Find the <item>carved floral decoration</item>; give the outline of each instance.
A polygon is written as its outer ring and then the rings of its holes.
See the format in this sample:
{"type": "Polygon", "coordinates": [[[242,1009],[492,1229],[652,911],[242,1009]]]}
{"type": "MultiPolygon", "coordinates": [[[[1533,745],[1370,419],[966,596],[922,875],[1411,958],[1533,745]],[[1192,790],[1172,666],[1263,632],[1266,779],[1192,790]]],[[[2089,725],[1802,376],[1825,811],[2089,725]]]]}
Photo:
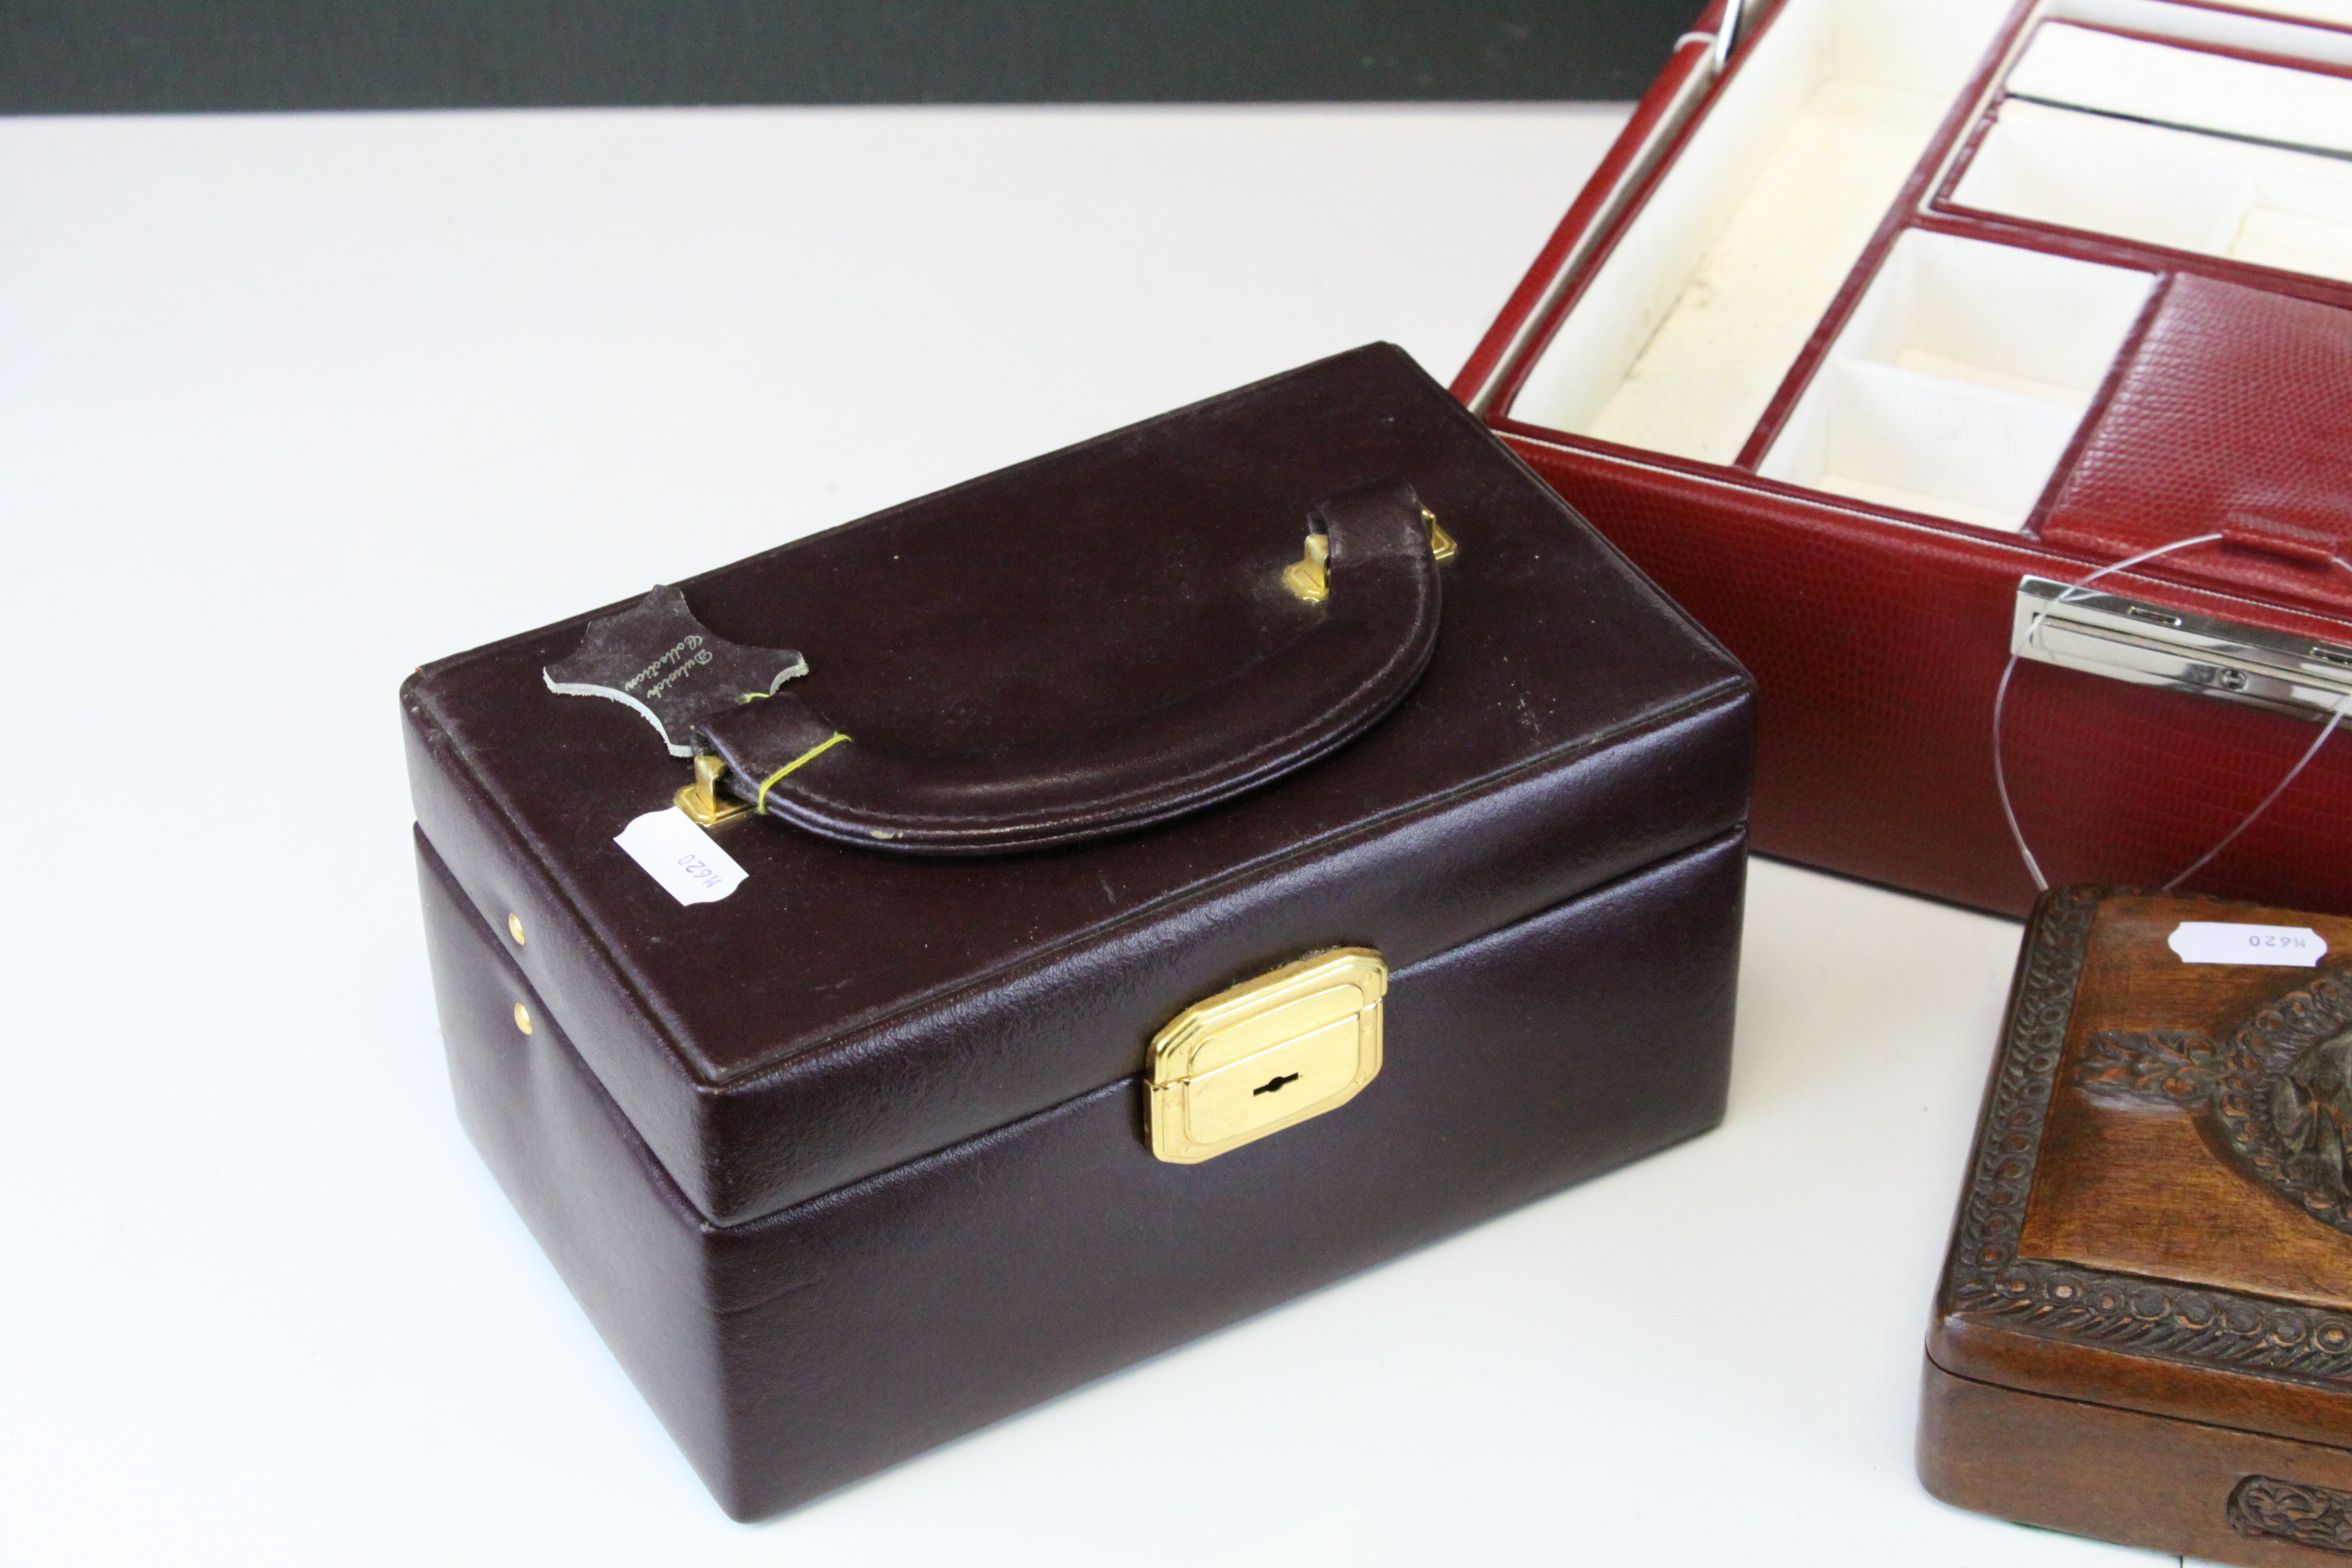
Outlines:
{"type": "Polygon", "coordinates": [[[2092,1093],[2167,1100],[2198,1110],[2241,1169],[2321,1222],[2352,1235],[2352,1029],[2352,982],[2332,973],[2259,1009],[2222,1042],[2200,1033],[2171,1031],[2102,1031],[2087,1040],[2074,1080],[2092,1093]]]}
{"type": "MultiPolygon", "coordinates": [[[[2054,895],[2035,920],[2007,1038],[1995,1072],[1955,1234],[1942,1300],[1945,1312],[1998,1322],[2014,1331],[2192,1365],[2257,1373],[2333,1390],[2352,1389],[2352,1315],[2217,1288],[2195,1287],[2022,1255],[2019,1243],[2091,930],[2102,890],[2085,886],[2054,895]]],[[[2156,1097],[2194,1107],[2216,1127],[2250,1173],[2339,1231],[2352,1231],[2343,1155],[2348,1114],[2343,1075],[2352,1062],[2352,979],[2330,974],[2258,1011],[2225,1042],[2181,1032],[2117,1033],[2086,1042],[2086,1058],[2067,1077],[2081,1092],[2156,1097]]]]}

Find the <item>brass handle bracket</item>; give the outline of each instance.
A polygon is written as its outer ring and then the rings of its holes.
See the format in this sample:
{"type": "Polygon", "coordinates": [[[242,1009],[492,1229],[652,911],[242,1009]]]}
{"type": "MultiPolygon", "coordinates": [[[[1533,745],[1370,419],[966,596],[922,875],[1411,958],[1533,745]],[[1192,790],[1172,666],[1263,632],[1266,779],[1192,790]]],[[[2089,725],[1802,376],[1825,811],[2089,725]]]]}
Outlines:
{"type": "Polygon", "coordinates": [[[717,785],[727,770],[727,764],[718,756],[705,752],[694,756],[695,781],[674,792],[674,805],[699,826],[707,829],[749,813],[749,807],[720,793],[717,785]]]}
{"type": "MultiPolygon", "coordinates": [[[[1329,541],[1326,533],[1316,530],[1306,536],[1302,558],[1284,568],[1281,578],[1285,586],[1295,597],[1307,603],[1322,603],[1329,598],[1329,541]]],[[[1459,552],[1458,541],[1442,527],[1433,511],[1422,506],[1421,515],[1426,525],[1433,558],[1441,563],[1452,560],[1459,552]]]]}

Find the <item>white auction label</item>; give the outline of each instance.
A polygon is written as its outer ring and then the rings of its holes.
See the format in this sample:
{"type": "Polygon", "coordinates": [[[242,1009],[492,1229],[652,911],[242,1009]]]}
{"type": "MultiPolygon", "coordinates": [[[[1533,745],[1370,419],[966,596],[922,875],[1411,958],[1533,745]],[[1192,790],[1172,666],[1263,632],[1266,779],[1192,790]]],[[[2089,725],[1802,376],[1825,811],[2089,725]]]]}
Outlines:
{"type": "Polygon", "coordinates": [[[726,898],[746,879],[747,872],[702,829],[675,807],[650,812],[631,821],[614,841],[682,905],[709,903],[726,898]]]}
{"type": "Polygon", "coordinates": [[[2228,964],[2314,968],[2328,952],[2328,943],[2310,928],[2215,922],[2182,922],[2169,937],[2168,944],[2186,964],[2228,964]]]}

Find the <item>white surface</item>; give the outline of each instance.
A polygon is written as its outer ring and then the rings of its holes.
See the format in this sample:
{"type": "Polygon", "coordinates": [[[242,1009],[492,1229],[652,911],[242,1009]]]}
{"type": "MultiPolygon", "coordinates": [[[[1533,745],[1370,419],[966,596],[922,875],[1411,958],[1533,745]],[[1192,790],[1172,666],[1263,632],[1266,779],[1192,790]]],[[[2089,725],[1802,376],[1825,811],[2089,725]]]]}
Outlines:
{"type": "Polygon", "coordinates": [[[1511,412],[1529,422],[1651,450],[1727,464],[1737,456],[1799,352],[1838,292],[2010,8],[2009,0],[1941,0],[1935,5],[1887,5],[1881,0],[1794,0],[1757,42],[1531,370],[1511,412]]]}
{"type": "Polygon", "coordinates": [[[1929,1298],[2014,952],[2015,926],[1773,865],[1757,866],[1731,1119],[1719,1133],[1115,1378],[762,1529],[724,1521],[620,1375],[460,1136],[446,1100],[415,910],[393,690],[408,668],[1369,337],[1393,335],[1443,375],[1460,361],[1602,148],[1612,111],[685,113],[0,124],[0,513],[6,536],[8,1022],[0,1136],[0,1561],[11,1563],[1733,1563],[2076,1564],[2130,1556],[1946,1510],[1912,1479],[1914,1392],[1929,1298]],[[1192,1453],[1196,1488],[1153,1491],[1150,1458],[1192,1453]]]}

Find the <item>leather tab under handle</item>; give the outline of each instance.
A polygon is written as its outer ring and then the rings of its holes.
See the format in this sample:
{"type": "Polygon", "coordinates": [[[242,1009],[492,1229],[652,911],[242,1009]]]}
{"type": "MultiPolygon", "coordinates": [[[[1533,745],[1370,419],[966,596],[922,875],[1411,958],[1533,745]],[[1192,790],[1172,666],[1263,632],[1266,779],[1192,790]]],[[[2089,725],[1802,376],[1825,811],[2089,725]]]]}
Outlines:
{"type": "Polygon", "coordinates": [[[964,755],[913,755],[856,738],[856,715],[824,713],[789,689],[717,715],[701,726],[701,740],[728,765],[723,787],[756,810],[828,839],[912,854],[977,854],[1067,844],[1133,830],[1212,805],[1281,778],[1350,741],[1386,715],[1416,683],[1434,650],[1441,593],[1426,514],[1409,485],[1385,481],[1336,496],[1315,511],[1328,540],[1328,599],[1293,605],[1299,636],[1275,653],[1238,668],[1180,705],[1086,727],[1040,742],[964,755]]]}

